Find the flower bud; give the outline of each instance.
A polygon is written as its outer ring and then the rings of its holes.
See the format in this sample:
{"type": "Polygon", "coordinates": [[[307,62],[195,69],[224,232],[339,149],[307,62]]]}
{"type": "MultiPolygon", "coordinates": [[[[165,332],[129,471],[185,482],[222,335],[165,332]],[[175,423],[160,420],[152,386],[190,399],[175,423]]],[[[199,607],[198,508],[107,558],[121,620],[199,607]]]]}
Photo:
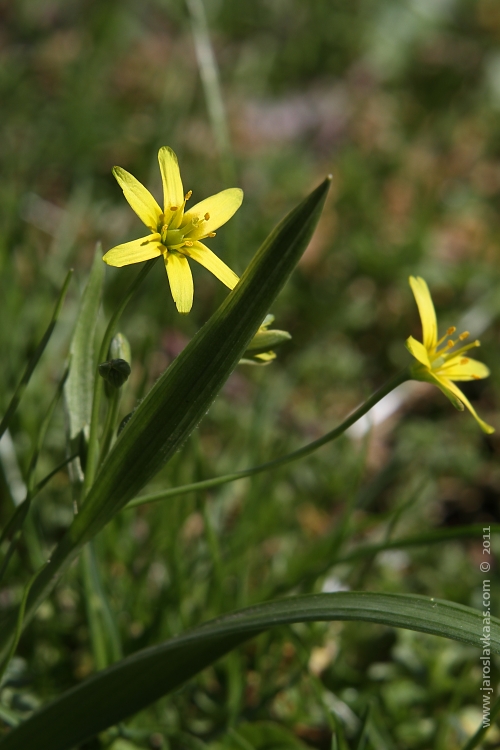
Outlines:
{"type": "Polygon", "coordinates": [[[120,358],[116,358],[103,363],[99,364],[98,368],[99,374],[109,385],[116,389],[120,388],[127,380],[131,372],[131,368],[129,364],[126,360],[120,358]]]}
{"type": "Polygon", "coordinates": [[[286,331],[275,329],[268,329],[274,320],[274,315],[268,314],[247,347],[244,354],[244,358],[240,360],[240,364],[247,364],[260,365],[269,364],[276,356],[274,352],[270,348],[277,346],[286,341],[291,339],[291,335],[286,331]]]}
{"type": "Polygon", "coordinates": [[[130,345],[126,337],[121,333],[117,333],[112,339],[108,355],[110,359],[121,359],[129,363],[131,362],[131,352],[130,345]]]}

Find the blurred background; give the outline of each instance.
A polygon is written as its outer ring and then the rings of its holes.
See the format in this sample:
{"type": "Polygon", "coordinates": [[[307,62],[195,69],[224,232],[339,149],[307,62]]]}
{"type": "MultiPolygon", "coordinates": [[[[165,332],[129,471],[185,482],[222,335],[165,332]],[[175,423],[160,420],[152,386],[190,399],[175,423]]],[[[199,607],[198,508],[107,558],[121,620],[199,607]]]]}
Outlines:
{"type": "MultiPolygon", "coordinates": [[[[246,192],[242,208],[209,246],[240,274],[274,225],[330,172],[333,187],[315,236],[273,311],[276,326],[292,334],[270,367],[239,367],[195,435],[150,487],[151,491],[253,465],[297,447],[327,431],[410,359],[403,341],[422,332],[407,276],[423,275],[433,294],[442,331],[453,324],[482,337],[478,357],[493,370],[490,379],[463,387],[482,417],[499,430],[500,222],[500,5],[497,0],[272,0],[237,3],[230,0],[108,0],[0,0],[0,300],[0,411],[5,409],[27,358],[42,334],[68,266],[76,272],[60,324],[31,383],[7,444],[1,444],[2,520],[8,518],[12,498],[19,494],[34,438],[62,371],[72,327],[97,240],[105,251],[144,232],[111,174],[113,164],[129,170],[160,199],[157,148],[169,144],[178,155],[184,186],[196,202],[226,187],[239,186],[246,192]]],[[[124,513],[98,538],[103,581],[127,654],[223,612],[286,593],[359,589],[427,594],[481,607],[480,539],[407,547],[347,561],[352,546],[422,535],[432,530],[499,521],[499,437],[483,435],[470,415],[458,413],[437,389],[415,384],[401,390],[379,417],[297,465],[215,490],[124,513]]],[[[330,748],[333,729],[340,720],[350,744],[371,705],[369,742],[373,748],[460,748],[481,720],[477,651],[430,637],[373,626],[336,624],[281,628],[254,641],[123,727],[121,740],[109,735],[84,747],[143,748],[330,748]]],[[[93,662],[78,570],[73,568],[27,631],[2,697],[3,705],[21,714],[93,672],[93,662]]],[[[126,414],[226,296],[225,288],[201,267],[195,267],[195,303],[188,318],[176,314],[163,269],[157,266],[124,317],[122,329],[132,345],[132,373],[122,407],[126,414]]],[[[72,519],[68,478],[61,472],[37,501],[33,521],[48,551],[72,519]]],[[[53,421],[41,459],[40,478],[64,458],[64,416],[62,408],[53,421]]],[[[103,322],[138,269],[107,269],[103,322]]],[[[2,596],[4,606],[17,597],[31,567],[28,549],[11,566],[12,585],[2,596]]],[[[491,729],[491,747],[500,741],[500,731],[491,729]]]]}

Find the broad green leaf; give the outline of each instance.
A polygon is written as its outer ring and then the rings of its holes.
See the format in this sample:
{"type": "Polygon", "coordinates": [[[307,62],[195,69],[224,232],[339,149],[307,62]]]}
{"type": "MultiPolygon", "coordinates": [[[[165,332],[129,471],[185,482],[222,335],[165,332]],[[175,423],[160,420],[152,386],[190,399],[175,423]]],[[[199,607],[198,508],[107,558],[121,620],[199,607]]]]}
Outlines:
{"type": "MultiPolygon", "coordinates": [[[[456,640],[481,648],[483,632],[482,612],[451,602],[413,595],[354,592],[341,592],[332,594],[311,595],[274,601],[228,614],[160,645],[146,649],[126,658],[67,692],[35,714],[22,725],[11,731],[0,743],[0,750],[24,750],[30,746],[40,750],[67,750],[142,709],[174,689],[240,644],[273,626],[301,622],[326,621],[363,621],[408,629],[456,640]]],[[[491,617],[491,651],[500,654],[500,620],[491,617]]]]}
{"type": "Polygon", "coordinates": [[[105,269],[105,265],[102,261],[102,249],[98,242],[91,271],[83,294],[75,327],[70,346],[70,371],[64,389],[66,407],[68,416],[70,441],[74,441],[82,432],[87,432],[90,424],[92,405],[95,366],[94,362],[95,332],[101,300],[105,269]]]}
{"type": "MultiPolygon", "coordinates": [[[[320,215],[331,182],[329,177],[296,208],[288,214],[263,243],[238,284],[214,314],[156,383],[137,409],[121,433],[100,469],[93,485],[72,525],[52,554],[50,562],[32,587],[27,606],[26,621],[52,588],[63,569],[75,556],[84,544],[96,535],[163,466],[181,446],[205,414],[237,363],[306,248],[320,215]]],[[[12,617],[0,630],[0,645],[4,648],[12,636],[14,622],[12,617]]]]}

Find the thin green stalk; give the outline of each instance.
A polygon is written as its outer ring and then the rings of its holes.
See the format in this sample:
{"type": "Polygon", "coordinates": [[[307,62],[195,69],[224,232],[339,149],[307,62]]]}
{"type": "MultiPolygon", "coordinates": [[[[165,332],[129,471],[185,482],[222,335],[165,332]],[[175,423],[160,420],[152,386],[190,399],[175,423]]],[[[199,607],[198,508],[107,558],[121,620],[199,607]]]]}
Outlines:
{"type": "Polygon", "coordinates": [[[32,576],[24,588],[23,594],[17,617],[17,621],[14,636],[8,652],[0,667],[0,681],[3,676],[11,660],[14,655],[20,638],[22,633],[22,629],[28,597],[31,587],[41,571],[39,570],[32,576]]]}
{"type": "Polygon", "coordinates": [[[468,741],[462,750],[473,750],[479,746],[479,744],[486,734],[500,712],[500,696],[498,696],[490,711],[490,724],[486,726],[481,725],[472,737],[468,741]]]}
{"type": "Polygon", "coordinates": [[[52,400],[42,421],[29,465],[26,483],[28,491],[28,494],[31,498],[35,489],[35,472],[39,456],[49,425],[58,402],[61,395],[67,378],[69,373],[69,367],[67,367],[61,379],[58,384],[56,391],[52,400]]]}
{"type": "Polygon", "coordinates": [[[83,547],[80,560],[84,589],[84,593],[91,638],[92,649],[96,670],[102,670],[115,661],[121,658],[121,645],[118,630],[103,587],[99,570],[94,540],[83,547]]]}
{"type": "MultiPolygon", "coordinates": [[[[36,467],[40,453],[50,421],[63,389],[69,371],[67,367],[59,383],[53,398],[42,421],[33,450],[28,469],[26,482],[27,490],[26,498],[15,510],[5,527],[0,537],[0,545],[8,535],[12,537],[9,547],[0,567],[0,582],[3,576],[17,544],[19,540],[30,509],[32,500],[48,480],[46,477],[41,486],[34,484],[36,467]]],[[[26,530],[28,538],[28,549],[33,567],[37,568],[44,564],[45,560],[41,550],[35,526],[32,522],[26,530]]]]}
{"type": "Polygon", "coordinates": [[[36,484],[31,495],[31,500],[33,500],[35,496],[39,494],[39,493],[53,477],[70,463],[74,460],[79,457],[79,453],[75,453],[64,459],[60,464],[59,464],[41,480],[36,484]]]}
{"type": "MultiPolygon", "coordinates": [[[[98,466],[99,448],[98,439],[100,411],[102,398],[104,381],[100,376],[96,368],[90,428],[85,476],[82,496],[85,497],[93,483],[98,466]]],[[[156,258],[146,263],[129,287],[121,303],[115,311],[109,322],[102,341],[98,357],[98,364],[107,359],[109,348],[120,318],[128,304],[155,263],[156,258]]]]}
{"type": "Polygon", "coordinates": [[[16,411],[32,375],[50,339],[60,313],[73,272],[71,268],[67,274],[60,293],[50,322],[42,338],[27,364],[25,370],[8,406],[3,418],[0,423],[0,437],[3,435],[16,411]]]}
{"type": "Polygon", "coordinates": [[[173,496],[183,495],[197,490],[208,489],[278,468],[292,462],[306,457],[324,445],[341,436],[350,427],[363,416],[375,405],[399,385],[410,379],[409,368],[405,369],[394,376],[355,410],[337,427],[323,436],[301,448],[269,462],[247,469],[206,480],[180,486],[136,498],[127,504],[126,509],[128,509],[149,503],[163,500],[173,496]]]}
{"type": "Polygon", "coordinates": [[[215,53],[210,38],[210,33],[203,0],[185,0],[191,19],[191,23],[196,56],[206,102],[209,117],[217,149],[221,158],[222,175],[223,181],[232,184],[235,180],[235,173],[226,114],[215,53]]]}
{"type": "Polygon", "coordinates": [[[34,487],[28,502],[28,498],[18,506],[0,535],[0,546],[7,538],[12,537],[3,561],[0,567],[0,581],[1,581],[21,534],[23,524],[29,509],[30,504],[39,492],[43,489],[50,479],[70,462],[76,458],[79,454],[74,454],[65,460],[60,464],[34,487]]]}

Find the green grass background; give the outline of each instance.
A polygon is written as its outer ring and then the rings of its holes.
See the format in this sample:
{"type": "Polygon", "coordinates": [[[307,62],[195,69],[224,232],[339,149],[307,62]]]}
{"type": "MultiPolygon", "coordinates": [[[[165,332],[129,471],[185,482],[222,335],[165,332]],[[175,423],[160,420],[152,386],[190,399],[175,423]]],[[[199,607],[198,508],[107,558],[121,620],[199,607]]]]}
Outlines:
{"type": "MultiPolygon", "coordinates": [[[[293,335],[269,368],[238,368],[195,435],[148,489],[152,491],[260,463],[322,435],[409,359],[403,341],[410,334],[420,337],[419,317],[407,281],[409,274],[424,275],[433,292],[441,328],[462,324],[483,340],[478,356],[493,370],[490,379],[463,388],[482,416],[500,430],[499,403],[500,6],[496,0],[260,0],[204,0],[209,37],[218,67],[224,112],[217,117],[217,88],[203,86],[192,34],[204,34],[195,1],[4,0],[0,5],[0,321],[0,411],[5,409],[27,359],[47,324],[58,289],[69,265],[77,271],[59,324],[10,430],[18,460],[1,452],[1,521],[7,520],[39,426],[62,371],[78,303],[98,239],[105,250],[144,232],[110,173],[116,163],[131,172],[160,197],[156,150],[166,144],[177,152],[184,182],[196,201],[227,187],[238,185],[246,191],[242,209],[209,245],[240,274],[276,222],[331,171],[334,185],[314,239],[274,310],[277,325],[293,335]]],[[[421,385],[404,391],[400,410],[364,436],[351,434],[295,466],[209,491],[122,513],[96,540],[103,582],[127,654],[224,612],[282,594],[339,589],[419,593],[481,607],[480,539],[396,550],[348,563],[340,560],[355,545],[420,534],[436,529],[500,520],[499,437],[483,435],[468,413],[458,414],[437,389],[421,385]]],[[[480,664],[476,650],[422,635],[375,626],[334,623],[280,628],[255,640],[116,731],[85,745],[85,750],[147,748],[267,749],[301,747],[332,748],[332,732],[340,716],[350,748],[370,707],[367,748],[458,750],[480,722],[480,664]]],[[[28,628],[0,693],[3,708],[20,716],[90,674],[94,668],[80,575],[74,566],[28,628]]],[[[132,373],[123,402],[125,415],[225,297],[225,289],[203,269],[195,268],[195,303],[189,318],[177,315],[163,270],[157,266],[124,317],[122,327],[132,346],[132,373]]],[[[43,559],[72,519],[71,495],[67,476],[61,472],[36,501],[30,526],[40,543],[28,536],[12,562],[0,605],[15,602],[40,554],[43,559]]],[[[38,469],[40,479],[64,458],[64,415],[61,407],[52,423],[38,469]]],[[[103,322],[137,269],[107,269],[103,322]]],[[[492,570],[493,612],[500,614],[497,572],[492,570]]],[[[500,732],[494,726],[484,747],[498,746],[500,732]]]]}

